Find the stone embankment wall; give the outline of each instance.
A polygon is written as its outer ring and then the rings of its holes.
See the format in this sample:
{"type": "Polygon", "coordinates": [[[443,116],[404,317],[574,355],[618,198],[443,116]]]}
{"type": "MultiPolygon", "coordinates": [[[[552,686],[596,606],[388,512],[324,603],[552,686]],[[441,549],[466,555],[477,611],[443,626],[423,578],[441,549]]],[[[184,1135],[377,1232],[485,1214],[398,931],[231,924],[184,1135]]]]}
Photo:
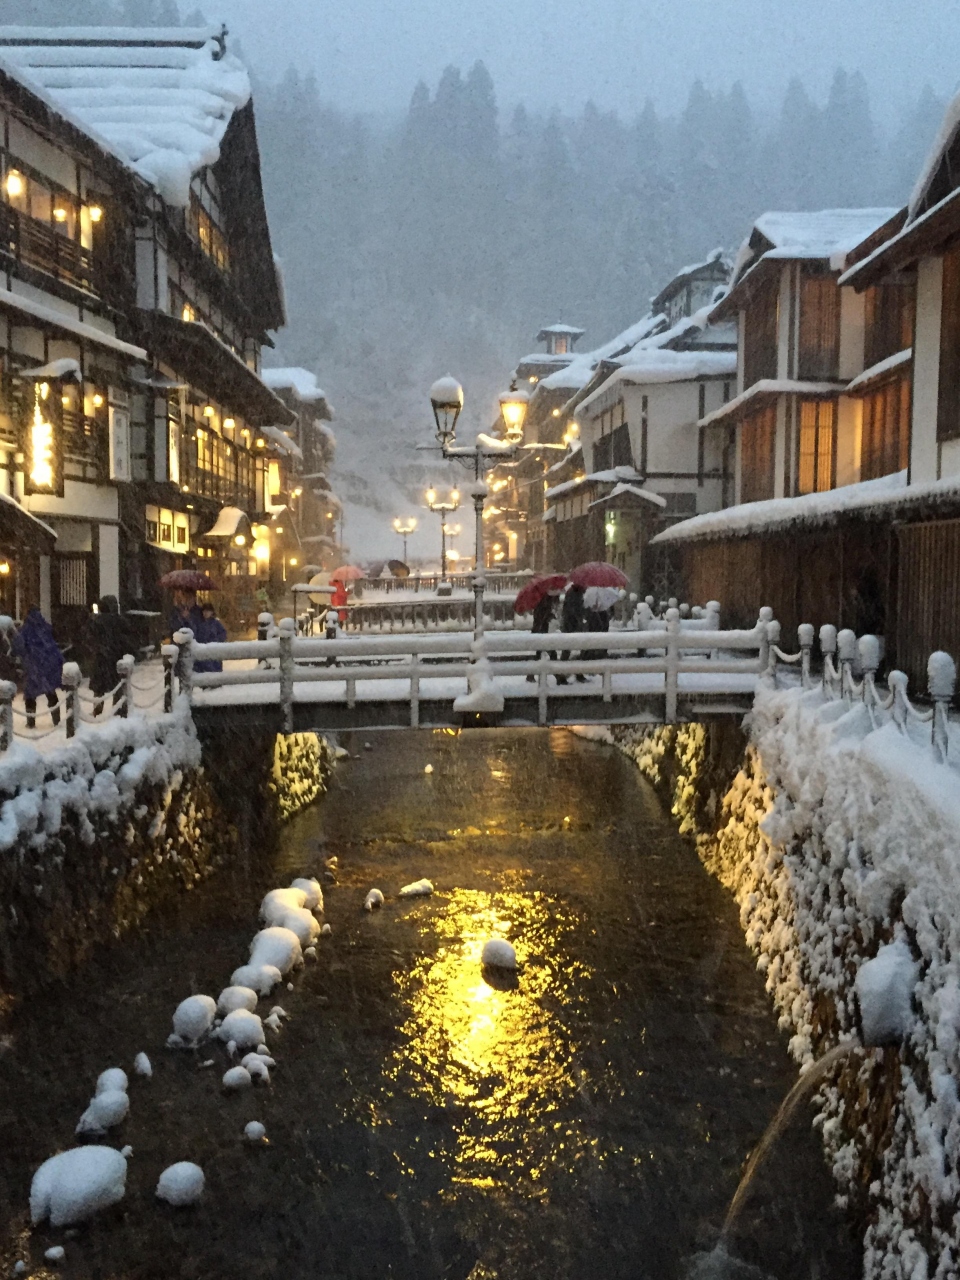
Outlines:
{"type": "Polygon", "coordinates": [[[839,1188],[864,1231],[866,1280],[940,1280],[960,1274],[960,809],[960,770],[936,761],[923,725],[911,741],[891,724],[874,731],[865,707],[825,702],[820,692],[761,690],[744,732],[724,724],[615,731],[615,740],[660,790],[683,832],[695,840],[702,862],[735,895],[748,944],[753,948],[798,1063],[808,1063],[842,1041],[858,1041],[861,1026],[853,987],[859,969],[885,942],[904,940],[917,963],[912,1031],[901,1045],[853,1052],[820,1097],[819,1124],[839,1188]]]}
{"type": "Polygon", "coordinates": [[[134,717],[81,733],[73,742],[43,754],[19,743],[0,759],[0,1015],[27,993],[68,972],[94,945],[132,929],[154,907],[192,889],[226,860],[250,851],[269,852],[278,824],[318,797],[326,787],[332,753],[326,742],[313,734],[247,736],[242,742],[200,744],[186,708],[152,720],[134,717]]]}

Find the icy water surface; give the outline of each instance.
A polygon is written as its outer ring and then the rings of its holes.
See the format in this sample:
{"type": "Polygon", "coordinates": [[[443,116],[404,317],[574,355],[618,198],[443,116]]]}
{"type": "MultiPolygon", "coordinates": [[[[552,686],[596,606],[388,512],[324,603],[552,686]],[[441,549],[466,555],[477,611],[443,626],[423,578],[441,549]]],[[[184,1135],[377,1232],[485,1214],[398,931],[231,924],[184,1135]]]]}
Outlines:
{"type": "MultiPolygon", "coordinates": [[[[29,1248],[35,1266],[54,1242],[68,1249],[57,1274],[101,1280],[168,1277],[300,1280],[680,1280],[690,1274],[724,1274],[692,1260],[713,1247],[743,1164],[796,1077],[730,900],[705,872],[633,766],[617,753],[557,730],[357,736],[326,800],[287,827],[280,852],[214,878],[132,940],[108,949],[66,988],[23,1009],[0,1043],[0,1261],[8,1267],[29,1248]],[[262,892],[337,855],[337,883],[325,891],[333,937],[322,941],[319,960],[274,997],[292,1016],[270,1043],[279,1061],[270,1088],[224,1098],[222,1048],[175,1054],[161,1049],[176,1002],[193,991],[216,994],[245,957],[262,892]],[[131,1083],[131,1114],[116,1139],[134,1145],[125,1202],[73,1236],[44,1227],[29,1240],[26,1211],[30,1174],[43,1158],[67,1145],[99,1070],[118,1063],[128,1068],[140,1048],[153,1057],[155,1077],[131,1083]],[[196,1209],[170,1210],[151,1195],[161,1168],[179,1158],[197,1160],[208,1174],[205,1198],[196,1209]],[[517,983],[484,980],[478,957],[489,936],[510,938],[521,962],[517,983]],[[398,887],[425,875],[437,886],[432,899],[397,900],[398,887]],[[251,1149],[240,1138],[248,1119],[263,1120],[270,1145],[251,1149]],[[381,912],[362,912],[363,897],[374,884],[388,896],[381,912]]],[[[728,1273],[788,1280],[855,1280],[860,1264],[849,1228],[831,1205],[832,1189],[806,1110],[765,1165],[730,1246],[748,1266],[728,1273]]]]}

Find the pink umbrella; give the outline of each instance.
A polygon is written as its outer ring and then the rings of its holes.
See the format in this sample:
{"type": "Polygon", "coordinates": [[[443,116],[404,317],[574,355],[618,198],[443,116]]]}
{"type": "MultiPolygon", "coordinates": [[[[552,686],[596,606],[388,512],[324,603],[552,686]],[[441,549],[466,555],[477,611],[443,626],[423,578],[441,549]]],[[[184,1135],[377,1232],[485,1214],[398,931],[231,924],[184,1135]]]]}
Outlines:
{"type": "Polygon", "coordinates": [[[516,598],[514,605],[515,614],[523,614],[532,612],[547,593],[561,591],[566,584],[566,575],[557,574],[543,577],[534,578],[521,589],[516,598]]]}
{"type": "Polygon", "coordinates": [[[333,570],[330,574],[330,578],[331,582],[339,581],[343,584],[365,578],[367,574],[360,568],[353,565],[346,565],[333,570]]]}
{"type": "Polygon", "coordinates": [[[572,584],[586,588],[591,587],[614,587],[620,589],[626,589],[629,585],[629,578],[617,567],[604,562],[588,562],[575,568],[569,577],[572,584]]]}

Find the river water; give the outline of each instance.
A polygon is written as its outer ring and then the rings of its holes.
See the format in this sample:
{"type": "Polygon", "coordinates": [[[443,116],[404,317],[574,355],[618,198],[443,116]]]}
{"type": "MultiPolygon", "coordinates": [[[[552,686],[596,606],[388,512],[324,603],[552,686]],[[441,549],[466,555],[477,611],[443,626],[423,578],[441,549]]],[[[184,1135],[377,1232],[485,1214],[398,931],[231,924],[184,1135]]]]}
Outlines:
{"type": "MultiPolygon", "coordinates": [[[[20,1011],[0,1041],[0,1265],[25,1257],[40,1265],[45,1247],[62,1242],[68,1253],[57,1274],[101,1280],[260,1280],[386,1280],[681,1280],[713,1246],[742,1167],[796,1076],[730,899],[702,867],[633,765],[616,751],[559,730],[352,736],[327,798],[286,827],[279,851],[222,872],[165,913],[155,912],[139,935],[107,948],[68,984],[20,1011]],[[335,855],[337,880],[324,891],[333,935],[293,984],[275,995],[291,1017],[270,1042],[278,1060],[271,1087],[225,1098],[218,1085],[226,1064],[222,1048],[175,1054],[162,1048],[177,1001],[196,990],[216,994],[245,956],[263,890],[322,868],[335,855]],[[75,1233],[26,1227],[30,1173],[46,1155],[66,1147],[100,1070],[129,1063],[141,1048],[154,1060],[154,1078],[131,1083],[131,1112],[116,1141],[133,1145],[125,1202],[75,1233]],[[152,1199],[159,1170],[181,1158],[200,1162],[208,1176],[204,1200],[196,1208],[173,1210],[152,1199]],[[478,957],[489,936],[510,938],[521,962],[517,984],[485,982],[478,957]],[[425,875],[437,888],[431,898],[397,900],[398,887],[425,875]],[[255,1149],[241,1139],[250,1118],[264,1122],[270,1143],[255,1149]],[[361,903],[372,885],[388,897],[383,910],[365,914],[361,903]]],[[[832,1202],[833,1188],[806,1110],[770,1157],[740,1220],[733,1247],[754,1269],[729,1272],[783,1280],[854,1280],[861,1270],[852,1231],[832,1202]]]]}

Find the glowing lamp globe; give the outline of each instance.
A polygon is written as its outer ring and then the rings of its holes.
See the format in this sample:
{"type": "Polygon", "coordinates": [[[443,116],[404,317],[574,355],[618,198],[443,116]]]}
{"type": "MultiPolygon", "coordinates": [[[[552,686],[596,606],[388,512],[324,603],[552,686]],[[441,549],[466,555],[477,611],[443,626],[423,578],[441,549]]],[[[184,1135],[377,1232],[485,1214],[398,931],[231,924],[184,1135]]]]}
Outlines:
{"type": "Polygon", "coordinates": [[[430,398],[437,429],[437,438],[443,446],[455,440],[456,423],[463,406],[463,389],[457,380],[448,375],[437,380],[430,388],[430,398]]]}
{"type": "Polygon", "coordinates": [[[505,438],[512,443],[517,443],[522,439],[525,420],[529,403],[529,393],[524,389],[512,387],[509,391],[502,394],[499,399],[501,413],[505,426],[505,438]]]}

